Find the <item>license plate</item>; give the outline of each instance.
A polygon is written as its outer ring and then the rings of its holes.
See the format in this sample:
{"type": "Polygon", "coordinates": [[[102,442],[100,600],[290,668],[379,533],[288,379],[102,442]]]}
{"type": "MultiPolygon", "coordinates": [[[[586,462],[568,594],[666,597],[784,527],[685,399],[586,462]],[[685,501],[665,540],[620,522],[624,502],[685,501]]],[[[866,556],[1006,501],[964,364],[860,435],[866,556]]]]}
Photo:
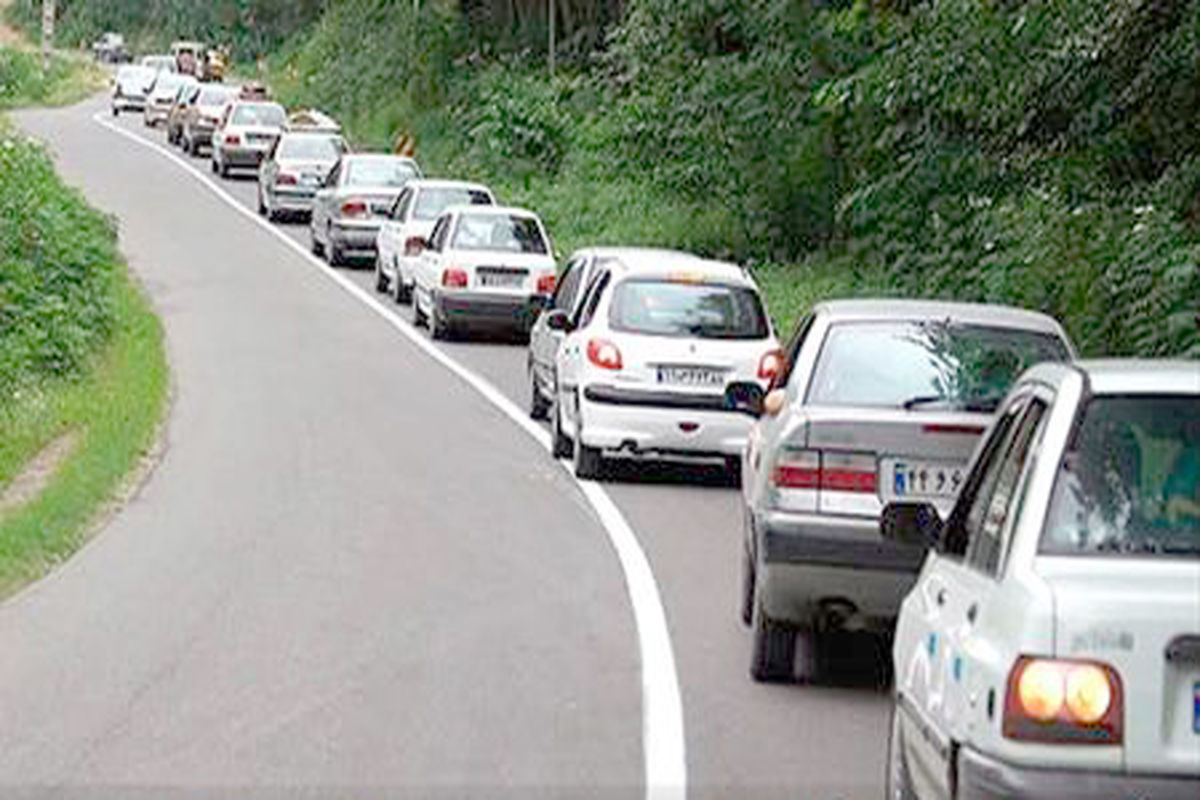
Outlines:
{"type": "Polygon", "coordinates": [[[321,183],[321,178],[319,175],[309,174],[305,174],[301,176],[301,184],[308,186],[315,186],[321,183]]]}
{"type": "Polygon", "coordinates": [[[890,475],[891,494],[896,497],[920,496],[927,497],[952,498],[956,496],[961,488],[966,477],[966,466],[958,463],[950,463],[922,460],[884,460],[884,475],[890,475]]]}
{"type": "Polygon", "coordinates": [[[505,271],[481,270],[477,272],[479,286],[494,288],[518,288],[522,286],[527,275],[523,272],[515,271],[511,272],[505,271]]]}
{"type": "Polygon", "coordinates": [[[724,386],[726,379],[726,371],[721,369],[707,367],[685,366],[660,366],[657,370],[658,383],[711,387],[724,386]]]}
{"type": "Polygon", "coordinates": [[[1200,735],[1200,682],[1196,682],[1193,687],[1193,732],[1200,735]]]}

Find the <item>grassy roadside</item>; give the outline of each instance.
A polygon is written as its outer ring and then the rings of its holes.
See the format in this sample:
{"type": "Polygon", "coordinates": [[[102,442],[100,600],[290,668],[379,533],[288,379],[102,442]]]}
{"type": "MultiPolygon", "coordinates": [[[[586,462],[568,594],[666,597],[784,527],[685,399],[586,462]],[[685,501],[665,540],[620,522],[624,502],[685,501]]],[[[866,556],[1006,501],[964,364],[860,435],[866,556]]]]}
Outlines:
{"type": "Polygon", "coordinates": [[[81,101],[105,87],[109,80],[108,73],[85,54],[72,52],[57,52],[53,54],[48,70],[43,70],[40,54],[24,46],[18,45],[12,46],[0,45],[0,109],[37,105],[52,106],[70,105],[81,101]]]}

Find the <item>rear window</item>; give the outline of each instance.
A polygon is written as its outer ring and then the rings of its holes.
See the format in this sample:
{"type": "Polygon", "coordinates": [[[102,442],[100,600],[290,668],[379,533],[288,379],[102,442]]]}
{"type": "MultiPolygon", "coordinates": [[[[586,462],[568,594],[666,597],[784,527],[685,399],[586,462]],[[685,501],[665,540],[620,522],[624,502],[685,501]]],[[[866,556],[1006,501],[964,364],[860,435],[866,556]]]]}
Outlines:
{"type": "Polygon", "coordinates": [[[1148,396],[1098,396],[1087,403],[1057,473],[1040,547],[1043,553],[1062,555],[1200,556],[1200,398],[1194,395],[1148,396]]]}
{"type": "Polygon", "coordinates": [[[749,287],[710,283],[694,283],[635,279],[625,281],[615,288],[609,314],[609,325],[616,330],[652,335],[722,339],[763,339],[769,335],[769,325],[760,299],[756,291],[749,287]]]}
{"type": "Polygon", "coordinates": [[[833,324],[824,342],[808,393],[808,402],[823,405],[846,405],[876,407],[929,408],[991,412],[995,410],[1018,375],[1033,364],[1045,361],[1061,361],[1070,358],[1064,341],[1053,335],[1020,329],[932,321],[924,322],[861,322],[833,324]]]}
{"type": "Polygon", "coordinates": [[[223,104],[232,98],[235,93],[224,87],[213,87],[209,86],[202,89],[198,97],[197,104],[209,106],[223,104]]]}
{"type": "Polygon", "coordinates": [[[484,214],[468,214],[461,216],[451,245],[453,249],[468,250],[486,250],[532,254],[545,254],[549,251],[536,219],[526,216],[500,213],[484,214]]]}
{"type": "Polygon", "coordinates": [[[272,104],[252,104],[250,105],[239,105],[235,109],[230,122],[235,125],[276,127],[281,127],[287,118],[282,107],[272,104]]]}
{"type": "Polygon", "coordinates": [[[417,171],[411,162],[388,158],[376,159],[360,159],[348,162],[346,166],[347,172],[345,184],[352,186],[400,187],[418,176],[417,171]]]}
{"type": "Polygon", "coordinates": [[[329,160],[338,158],[341,153],[340,138],[335,136],[318,136],[307,135],[303,136],[288,136],[280,141],[276,154],[276,159],[300,159],[329,160]]]}
{"type": "Polygon", "coordinates": [[[413,214],[414,219],[427,220],[435,219],[443,210],[452,205],[492,205],[492,199],[487,193],[478,190],[456,187],[429,187],[421,190],[418,194],[413,214]]]}

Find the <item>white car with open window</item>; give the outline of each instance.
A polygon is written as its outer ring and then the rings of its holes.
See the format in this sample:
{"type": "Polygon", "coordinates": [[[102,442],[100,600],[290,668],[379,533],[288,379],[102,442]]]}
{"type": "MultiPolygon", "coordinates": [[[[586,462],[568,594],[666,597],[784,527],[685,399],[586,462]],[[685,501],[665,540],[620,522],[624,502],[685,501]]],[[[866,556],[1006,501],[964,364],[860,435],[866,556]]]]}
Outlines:
{"type": "Polygon", "coordinates": [[[893,652],[896,702],[888,761],[889,798],[1200,798],[1200,363],[1111,361],[1036,366],[1017,381],[978,450],[958,501],[944,524],[931,504],[889,504],[881,518],[881,532],[890,539],[934,545],[899,615],[893,652]]]}
{"type": "Polygon", "coordinates": [[[548,312],[547,327],[567,332],[556,353],[552,425],[555,456],[573,456],[578,477],[598,478],[606,455],[647,455],[721,458],[736,477],[752,419],[738,408],[742,398],[761,395],[782,366],[782,356],[758,290],[749,273],[737,265],[701,259],[687,254],[631,251],[614,255],[593,271],[575,314],[557,309],[548,312]]]}

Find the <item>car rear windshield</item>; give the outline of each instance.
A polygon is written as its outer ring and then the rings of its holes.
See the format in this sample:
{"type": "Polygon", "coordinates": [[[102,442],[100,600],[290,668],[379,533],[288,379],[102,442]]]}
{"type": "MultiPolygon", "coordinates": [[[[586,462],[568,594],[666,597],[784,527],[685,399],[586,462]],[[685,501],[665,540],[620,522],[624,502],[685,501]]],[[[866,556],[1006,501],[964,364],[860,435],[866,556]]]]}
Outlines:
{"type": "Polygon", "coordinates": [[[244,104],[236,107],[231,119],[231,125],[278,127],[283,125],[286,119],[286,115],[282,107],[274,104],[244,104]]]}
{"type": "Polygon", "coordinates": [[[478,190],[459,187],[428,187],[420,191],[417,197],[413,215],[416,220],[433,220],[444,210],[451,205],[492,205],[492,200],[488,193],[478,190]]]}
{"type": "Polygon", "coordinates": [[[302,136],[287,136],[280,141],[276,154],[276,159],[294,159],[335,160],[341,155],[340,137],[334,136],[304,135],[302,136]]]}
{"type": "Polygon", "coordinates": [[[758,293],[751,287],[712,283],[643,279],[631,279],[621,283],[615,288],[609,314],[609,324],[615,330],[653,335],[721,339],[764,339],[770,334],[769,325],[758,293]]]}
{"type": "Polygon", "coordinates": [[[1086,404],[1057,473],[1040,545],[1040,552],[1059,555],[1200,556],[1200,413],[1200,395],[1097,396],[1086,404]]]}
{"type": "Polygon", "coordinates": [[[417,171],[411,162],[399,159],[387,158],[370,158],[350,161],[347,165],[346,185],[369,187],[400,187],[417,177],[417,171]]]}
{"type": "Polygon", "coordinates": [[[1065,343],[1055,335],[1022,329],[938,321],[868,322],[846,322],[832,325],[823,345],[808,392],[808,402],[816,404],[877,407],[928,408],[990,412],[995,410],[1017,376],[1028,367],[1043,361],[1062,361],[1070,357],[1065,343]]]}
{"type": "Polygon", "coordinates": [[[462,250],[486,250],[533,254],[548,254],[548,248],[535,218],[519,215],[498,213],[494,214],[465,214],[460,218],[451,247],[462,250]]]}
{"type": "Polygon", "coordinates": [[[186,77],[177,73],[163,72],[159,72],[156,80],[154,84],[154,89],[155,93],[160,95],[174,93],[186,81],[186,77]]]}
{"type": "Polygon", "coordinates": [[[197,104],[206,106],[221,105],[231,99],[235,93],[227,88],[223,87],[215,87],[209,86],[202,89],[197,100],[197,104]]]}

